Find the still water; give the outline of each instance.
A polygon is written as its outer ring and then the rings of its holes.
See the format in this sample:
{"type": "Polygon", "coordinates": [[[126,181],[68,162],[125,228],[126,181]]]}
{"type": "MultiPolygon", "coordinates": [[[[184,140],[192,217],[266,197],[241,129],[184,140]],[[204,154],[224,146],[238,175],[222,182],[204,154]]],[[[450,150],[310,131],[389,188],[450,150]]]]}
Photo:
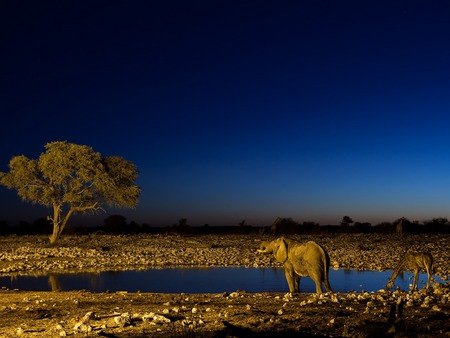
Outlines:
{"type": "MultiPolygon", "coordinates": [[[[217,293],[244,290],[250,292],[287,292],[288,288],[282,268],[270,268],[216,267],[214,268],[181,268],[153,269],[141,271],[131,271],[67,274],[54,274],[36,277],[32,276],[0,277],[0,287],[29,291],[72,290],[89,290],[93,292],[118,291],[172,293],[217,293]]],[[[377,291],[384,288],[393,271],[381,271],[334,270],[330,269],[329,278],[333,290],[338,292],[359,291],[377,291]]],[[[395,285],[404,290],[409,290],[409,285],[412,281],[413,275],[406,272],[397,278],[395,285]]],[[[308,277],[302,277],[300,284],[300,292],[315,292],[314,282],[308,277]]],[[[427,274],[421,274],[419,280],[419,288],[425,286],[427,274]]]]}

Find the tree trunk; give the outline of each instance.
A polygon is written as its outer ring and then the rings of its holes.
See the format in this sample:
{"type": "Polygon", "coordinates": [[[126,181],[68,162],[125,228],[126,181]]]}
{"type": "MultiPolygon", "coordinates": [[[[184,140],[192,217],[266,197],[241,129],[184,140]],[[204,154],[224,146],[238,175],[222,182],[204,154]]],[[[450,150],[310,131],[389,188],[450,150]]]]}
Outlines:
{"type": "Polygon", "coordinates": [[[65,220],[58,220],[58,222],[54,222],[53,227],[53,232],[51,236],[49,237],[50,241],[50,244],[53,245],[58,241],[64,228],[67,223],[68,218],[67,216],[63,219],[65,220]]]}
{"type": "Polygon", "coordinates": [[[61,208],[58,206],[54,206],[53,228],[53,232],[51,236],[49,237],[50,241],[50,244],[53,245],[58,241],[68,221],[71,216],[75,211],[75,209],[71,208],[67,213],[63,219],[61,219],[61,208]]]}
{"type": "Polygon", "coordinates": [[[56,244],[56,243],[59,238],[61,232],[60,227],[59,221],[57,224],[54,220],[53,228],[53,232],[51,236],[49,238],[51,246],[52,245],[56,244]]]}
{"type": "Polygon", "coordinates": [[[61,209],[60,205],[56,204],[53,204],[53,216],[52,220],[53,224],[53,230],[52,234],[49,238],[51,246],[52,245],[54,245],[57,241],[59,237],[60,231],[60,215],[61,209]]]}
{"type": "Polygon", "coordinates": [[[53,209],[54,209],[53,222],[53,230],[52,234],[49,238],[51,246],[52,245],[54,245],[58,241],[61,234],[67,221],[67,215],[62,221],[61,216],[61,206],[57,204],[54,204],[53,209]]]}

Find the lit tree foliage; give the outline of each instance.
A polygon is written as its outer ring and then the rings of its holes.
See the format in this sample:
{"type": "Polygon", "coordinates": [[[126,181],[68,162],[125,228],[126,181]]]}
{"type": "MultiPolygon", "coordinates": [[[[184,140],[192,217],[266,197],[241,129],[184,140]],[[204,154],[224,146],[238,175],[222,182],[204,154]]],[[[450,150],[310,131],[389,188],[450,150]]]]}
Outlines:
{"type": "Polygon", "coordinates": [[[46,151],[37,160],[29,159],[23,155],[13,157],[9,164],[9,173],[0,172],[0,183],[10,189],[15,189],[22,200],[53,208],[53,216],[49,217],[53,224],[53,232],[50,238],[50,244],[56,244],[69,219],[75,213],[95,212],[101,210],[104,205],[133,208],[138,204],[140,189],[135,183],[138,173],[136,166],[131,162],[119,157],[111,156],[103,157],[88,146],[59,141],[45,144],[46,151]]]}

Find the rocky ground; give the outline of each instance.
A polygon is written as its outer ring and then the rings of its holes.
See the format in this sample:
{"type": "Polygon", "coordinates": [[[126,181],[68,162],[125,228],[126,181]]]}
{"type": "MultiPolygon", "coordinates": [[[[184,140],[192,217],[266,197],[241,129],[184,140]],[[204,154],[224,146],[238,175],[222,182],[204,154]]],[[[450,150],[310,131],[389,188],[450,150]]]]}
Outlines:
{"type": "MultiPolygon", "coordinates": [[[[57,292],[30,292],[4,289],[0,291],[0,337],[17,337],[103,336],[110,337],[246,337],[288,336],[295,334],[302,336],[356,337],[400,336],[423,337],[450,337],[450,284],[434,283],[430,289],[417,292],[388,291],[315,294],[251,293],[240,290],[231,293],[211,294],[167,294],[118,292],[114,293],[93,293],[85,291],[57,292]]],[[[274,239],[269,236],[245,235],[203,235],[193,236],[163,235],[109,236],[109,235],[64,236],[57,247],[48,246],[48,238],[38,236],[20,237],[16,236],[0,237],[0,274],[6,276],[68,272],[138,269],[175,266],[253,266],[258,267],[277,266],[272,257],[255,253],[260,241],[274,239]]],[[[303,241],[314,240],[323,245],[330,255],[333,268],[379,270],[392,269],[398,259],[408,250],[430,250],[435,258],[435,274],[445,280],[450,275],[449,260],[450,235],[422,235],[397,237],[392,235],[333,234],[329,235],[290,236],[303,241]]]]}

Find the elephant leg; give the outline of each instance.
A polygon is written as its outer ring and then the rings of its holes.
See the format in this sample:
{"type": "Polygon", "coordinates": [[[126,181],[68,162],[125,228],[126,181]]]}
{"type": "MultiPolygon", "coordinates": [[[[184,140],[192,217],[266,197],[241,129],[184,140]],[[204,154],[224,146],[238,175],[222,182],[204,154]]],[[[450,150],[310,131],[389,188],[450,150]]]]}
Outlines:
{"type": "Polygon", "coordinates": [[[325,288],[327,292],[333,292],[333,291],[330,284],[329,283],[328,279],[325,279],[324,282],[325,288]]]}
{"type": "Polygon", "coordinates": [[[418,287],[419,271],[420,273],[419,269],[416,269],[414,272],[414,278],[413,287],[412,291],[413,290],[417,289],[418,291],[418,287]]]}
{"type": "Polygon", "coordinates": [[[322,278],[318,277],[320,276],[312,275],[311,278],[314,282],[316,286],[316,293],[318,294],[322,294],[322,278]]]}
{"type": "Polygon", "coordinates": [[[285,267],[284,271],[285,273],[286,280],[288,284],[290,293],[293,293],[298,292],[298,286],[297,282],[298,280],[295,273],[293,268],[289,267],[285,267]]]}
{"type": "Polygon", "coordinates": [[[322,292],[322,285],[321,281],[315,281],[316,287],[316,293],[318,294],[322,294],[323,290],[322,292]]]}
{"type": "Polygon", "coordinates": [[[294,279],[294,292],[299,293],[300,291],[299,287],[300,283],[300,279],[301,277],[299,275],[295,274],[294,279]]]}
{"type": "Polygon", "coordinates": [[[427,266],[426,268],[428,280],[427,278],[427,284],[426,288],[428,289],[430,285],[432,274],[431,276],[431,272],[429,268],[427,266]]]}

